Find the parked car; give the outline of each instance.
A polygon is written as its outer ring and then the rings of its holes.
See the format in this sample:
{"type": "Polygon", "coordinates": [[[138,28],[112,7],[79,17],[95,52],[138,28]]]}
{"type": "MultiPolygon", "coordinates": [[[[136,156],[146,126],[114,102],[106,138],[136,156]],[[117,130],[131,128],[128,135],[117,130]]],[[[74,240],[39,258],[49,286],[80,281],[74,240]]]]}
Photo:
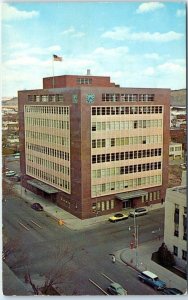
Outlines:
{"type": "Polygon", "coordinates": [[[185,170],[187,167],[186,163],[182,163],[181,165],[180,163],[181,168],[185,170]]]}
{"type": "Polygon", "coordinates": [[[5,173],[6,177],[10,177],[16,175],[16,172],[12,170],[7,171],[5,173]]]}
{"type": "Polygon", "coordinates": [[[165,288],[162,290],[162,294],[167,295],[183,295],[183,292],[175,288],[165,288]]]}
{"type": "Polygon", "coordinates": [[[43,211],[43,207],[38,203],[33,203],[31,206],[31,208],[37,211],[43,211]]]}
{"type": "Polygon", "coordinates": [[[15,160],[16,159],[20,159],[20,154],[18,155],[14,155],[15,160]]]}
{"type": "Polygon", "coordinates": [[[166,287],[166,283],[162,281],[158,278],[158,276],[153,273],[149,271],[144,271],[140,273],[139,273],[138,277],[140,280],[141,281],[149,285],[155,289],[158,290],[162,290],[166,287]]]}
{"type": "Polygon", "coordinates": [[[13,179],[15,180],[13,181],[20,182],[21,181],[21,177],[17,174],[15,175],[14,175],[13,179]]]}
{"type": "Polygon", "coordinates": [[[108,219],[110,220],[108,221],[115,222],[123,220],[128,219],[128,215],[127,214],[117,213],[108,219]]]}
{"type": "Polygon", "coordinates": [[[146,208],[140,207],[142,208],[137,208],[134,210],[129,212],[129,216],[134,217],[134,213],[135,215],[135,217],[145,215],[149,212],[148,211],[146,208]]]}
{"type": "Polygon", "coordinates": [[[111,283],[109,287],[107,289],[108,292],[113,295],[127,295],[127,291],[119,284],[114,282],[112,283],[111,283]]]}

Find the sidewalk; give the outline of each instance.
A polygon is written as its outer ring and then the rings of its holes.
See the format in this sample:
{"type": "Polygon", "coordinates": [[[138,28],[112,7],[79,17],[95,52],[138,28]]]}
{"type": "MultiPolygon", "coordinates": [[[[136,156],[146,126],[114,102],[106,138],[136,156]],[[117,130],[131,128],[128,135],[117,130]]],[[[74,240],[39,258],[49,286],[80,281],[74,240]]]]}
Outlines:
{"type": "Polygon", "coordinates": [[[6,263],[3,262],[2,268],[3,272],[3,294],[6,296],[14,296],[12,295],[21,296],[32,295],[33,293],[29,291],[27,287],[24,284],[12,271],[6,264],[6,263]]]}
{"type": "Polygon", "coordinates": [[[137,271],[143,271],[148,270],[152,272],[157,275],[160,279],[166,282],[168,288],[169,287],[174,287],[182,291],[183,292],[185,292],[187,288],[187,281],[170,271],[151,260],[151,256],[153,252],[157,251],[158,249],[161,245],[163,241],[164,240],[154,240],[156,241],[151,241],[144,243],[143,244],[139,246],[137,253],[137,261],[138,263],[136,267],[136,251],[137,250],[128,248],[117,251],[115,254],[118,260],[123,262],[131,267],[137,271]]]}
{"type": "MultiPolygon", "coordinates": [[[[26,193],[24,188],[21,188],[21,186],[15,183],[15,187],[16,191],[20,197],[27,201],[31,204],[37,202],[41,204],[46,214],[53,218],[61,225],[63,225],[67,227],[72,230],[80,230],[85,228],[89,226],[94,226],[100,224],[98,223],[106,222],[113,213],[111,213],[108,215],[99,216],[88,219],[82,220],[73,215],[59,207],[53,203],[27,190],[26,193]]],[[[148,207],[147,206],[148,210],[159,209],[157,208],[162,208],[162,206],[159,202],[159,204],[152,205],[148,207]]],[[[126,209],[125,212],[128,212],[133,209],[126,209]]]]}

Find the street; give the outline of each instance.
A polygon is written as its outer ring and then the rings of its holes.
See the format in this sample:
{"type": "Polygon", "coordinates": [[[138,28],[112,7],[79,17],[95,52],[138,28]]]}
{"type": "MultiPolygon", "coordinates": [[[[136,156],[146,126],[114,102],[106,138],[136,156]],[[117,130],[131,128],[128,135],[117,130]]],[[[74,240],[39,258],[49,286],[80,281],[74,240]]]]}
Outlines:
{"type": "MultiPolygon", "coordinates": [[[[103,273],[115,281],[119,283],[127,290],[129,295],[148,295],[158,293],[138,280],[136,271],[130,268],[121,262],[112,263],[110,254],[129,246],[133,238],[133,231],[128,228],[133,225],[133,218],[116,223],[111,223],[107,221],[80,231],[73,231],[65,227],[58,226],[56,222],[45,214],[45,212],[38,212],[31,209],[30,204],[17,196],[7,197],[7,201],[3,203],[3,220],[4,232],[10,239],[15,241],[18,245],[16,252],[7,258],[7,263],[19,278],[24,282],[25,268],[25,264],[29,265],[30,272],[32,277],[42,276],[57,265],[57,258],[62,257],[67,247],[69,254],[73,255],[70,261],[64,267],[63,271],[65,274],[63,282],[58,284],[59,290],[62,294],[71,295],[75,294],[82,295],[102,295],[101,290],[91,283],[89,279],[94,280],[105,292],[111,281],[100,274],[103,273]],[[22,255],[22,260],[19,259],[22,255]]],[[[152,211],[147,215],[137,218],[137,223],[139,226],[139,242],[140,244],[156,238],[155,233],[160,227],[160,234],[163,235],[163,229],[164,209],[152,211]]]]}

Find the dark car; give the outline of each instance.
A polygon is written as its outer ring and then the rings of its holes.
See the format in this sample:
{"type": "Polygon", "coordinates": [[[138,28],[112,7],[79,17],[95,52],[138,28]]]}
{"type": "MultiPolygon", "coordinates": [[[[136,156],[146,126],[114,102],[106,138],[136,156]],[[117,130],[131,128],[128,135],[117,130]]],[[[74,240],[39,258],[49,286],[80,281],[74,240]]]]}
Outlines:
{"type": "Polygon", "coordinates": [[[33,203],[31,206],[31,208],[37,211],[43,211],[43,207],[38,203],[33,203]]]}
{"type": "Polygon", "coordinates": [[[20,182],[21,181],[21,177],[17,174],[13,176],[12,179],[12,180],[16,182],[20,182]]]}
{"type": "Polygon", "coordinates": [[[127,295],[127,291],[124,289],[123,288],[120,284],[113,282],[112,282],[108,288],[109,289],[107,289],[110,294],[115,295],[127,295]]]}
{"type": "Polygon", "coordinates": [[[139,280],[149,285],[155,289],[158,290],[162,290],[166,287],[166,283],[159,279],[158,276],[153,273],[149,271],[145,271],[141,272],[138,276],[139,280]]]}
{"type": "Polygon", "coordinates": [[[183,295],[183,292],[175,288],[165,288],[164,290],[163,288],[162,294],[167,295],[183,295]]]}

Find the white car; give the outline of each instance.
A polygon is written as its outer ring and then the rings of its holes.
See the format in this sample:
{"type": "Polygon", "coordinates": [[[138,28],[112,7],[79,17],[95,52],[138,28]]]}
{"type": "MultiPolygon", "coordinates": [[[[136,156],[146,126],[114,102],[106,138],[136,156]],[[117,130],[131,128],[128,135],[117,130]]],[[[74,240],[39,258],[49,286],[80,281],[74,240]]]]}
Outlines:
{"type": "Polygon", "coordinates": [[[16,175],[16,172],[11,170],[10,171],[6,171],[5,173],[6,177],[10,177],[16,175]]]}
{"type": "Polygon", "coordinates": [[[142,208],[137,208],[134,210],[129,212],[129,216],[134,217],[134,213],[135,215],[135,217],[145,215],[149,212],[148,211],[146,208],[140,207],[142,208]]]}

